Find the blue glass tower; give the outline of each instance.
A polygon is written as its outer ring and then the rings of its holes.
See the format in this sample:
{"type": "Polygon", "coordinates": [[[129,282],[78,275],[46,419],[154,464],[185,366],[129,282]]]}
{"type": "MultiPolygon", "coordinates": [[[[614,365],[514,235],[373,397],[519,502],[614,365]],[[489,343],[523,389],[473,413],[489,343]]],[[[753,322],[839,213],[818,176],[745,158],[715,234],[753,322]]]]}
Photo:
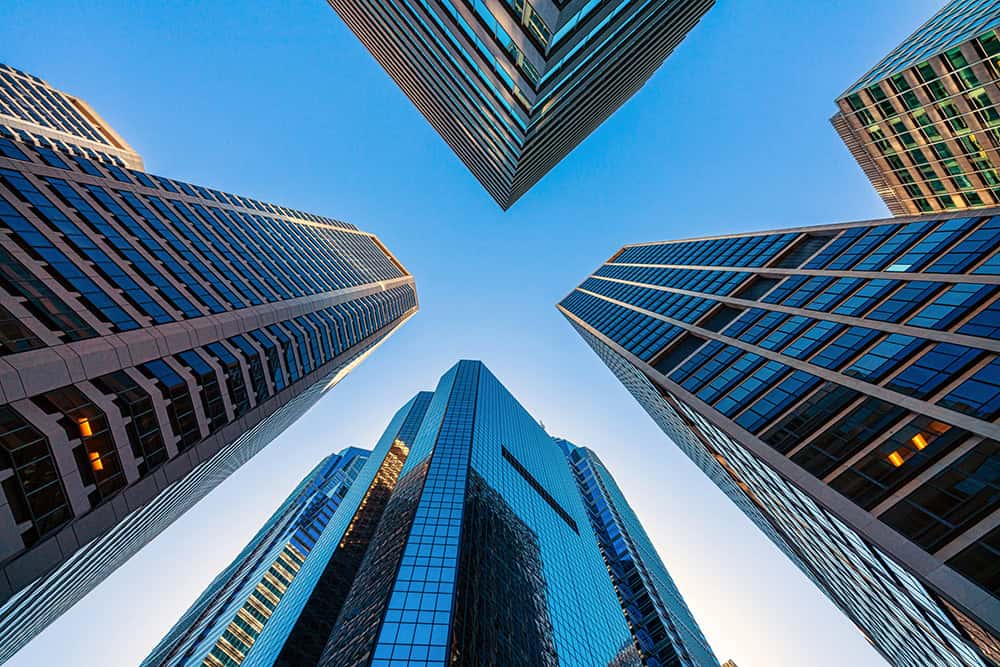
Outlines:
{"type": "Polygon", "coordinates": [[[356,448],[348,448],[323,460],[298,486],[238,556],[211,584],[142,665],[190,664],[200,662],[210,665],[222,665],[240,662],[253,645],[316,545],[317,541],[365,465],[370,453],[356,448]]]}
{"type": "Polygon", "coordinates": [[[596,454],[588,448],[578,447],[563,439],[555,439],[568,458],[608,570],[645,667],[716,667],[719,662],[644,529],[613,477],[596,454]]]}
{"type": "Polygon", "coordinates": [[[141,664],[146,667],[197,665],[212,667],[258,664],[315,665],[388,499],[432,396],[422,391],[397,412],[372,452],[351,447],[326,458],[306,477],[233,562],[213,582],[141,664]]]}
{"type": "Polygon", "coordinates": [[[327,459],[307,478],[233,564],[222,573],[149,656],[143,666],[197,667],[442,667],[449,665],[668,667],[716,667],[718,663],[638,521],[608,472],[591,452],[551,438],[480,361],[461,361],[443,376],[434,392],[420,392],[397,413],[370,455],[355,449],[327,459]]]}
{"type": "Polygon", "coordinates": [[[322,666],[441,667],[447,664],[549,666],[642,665],[592,533],[584,505],[561,449],[480,361],[461,361],[442,377],[378,529],[323,654],[322,666]]]}

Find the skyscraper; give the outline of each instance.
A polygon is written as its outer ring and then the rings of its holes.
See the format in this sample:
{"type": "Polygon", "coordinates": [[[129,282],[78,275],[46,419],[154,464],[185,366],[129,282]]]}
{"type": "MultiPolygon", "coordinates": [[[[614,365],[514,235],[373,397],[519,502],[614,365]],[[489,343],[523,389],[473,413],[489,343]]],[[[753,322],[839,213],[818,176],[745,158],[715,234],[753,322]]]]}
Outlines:
{"type": "Polygon", "coordinates": [[[0,660],[4,660],[281,432],[418,309],[413,279],[378,239],[353,225],[139,171],[140,157],[87,105],[28,74],[0,66],[0,481],[0,660]]]}
{"type": "Polygon", "coordinates": [[[623,247],[561,302],[559,309],[669,436],[863,631],[866,637],[894,665],[980,665],[1000,662],[1000,413],[1000,219],[996,208],[965,218],[952,214],[832,225],[623,247]]]}
{"type": "MultiPolygon", "coordinates": [[[[287,502],[235,562],[216,580],[147,659],[146,665],[190,666],[301,667],[359,665],[433,667],[447,664],[714,667],[718,664],[630,508],[605,469],[591,452],[551,439],[481,362],[461,361],[443,376],[434,392],[420,392],[396,414],[355,481],[292,574],[283,572],[278,599],[266,600],[262,617],[236,611],[258,593],[261,576],[297,529],[294,523],[272,537],[274,525],[295,510],[287,502]],[[630,553],[601,551],[592,529],[588,505],[601,517],[610,505],[628,538],[630,553]],[[643,585],[630,588],[628,620],[638,624],[637,635],[655,642],[638,649],[615,591],[612,570],[633,580],[640,569],[643,585]],[[226,608],[210,615],[205,610],[237,584],[241,593],[227,596],[226,608]],[[234,615],[249,625],[227,637],[234,615]],[[571,470],[570,455],[579,462],[579,488],[571,470]],[[633,556],[638,560],[631,570],[624,561],[633,556]],[[255,569],[243,573],[252,557],[255,569]]],[[[316,494],[301,486],[288,501],[316,494]]],[[[610,524],[599,526],[605,537],[617,529],[610,524]]],[[[320,488],[321,500],[338,493],[320,488]]],[[[618,544],[607,541],[601,547],[614,549],[618,544]]]]}
{"type": "Polygon", "coordinates": [[[569,460],[602,554],[637,647],[646,667],[716,667],[718,661],[645,531],[611,474],[592,450],[574,445],[563,439],[556,439],[569,460]]]}
{"type": "Polygon", "coordinates": [[[398,411],[371,453],[352,448],[327,458],[308,475],[237,558],[220,574],[143,662],[148,667],[191,665],[217,666],[250,664],[262,654],[269,654],[269,665],[280,655],[282,665],[315,665],[393,489],[433,394],[422,391],[398,411]]]}
{"type": "Polygon", "coordinates": [[[232,563],[216,578],[143,664],[158,667],[170,664],[205,664],[215,666],[241,662],[249,650],[260,637],[275,610],[282,602],[306,561],[311,557],[318,541],[368,460],[370,452],[352,447],[339,453],[328,456],[304,479],[232,563]]]}
{"type": "Polygon", "coordinates": [[[830,120],[892,213],[900,215],[1000,205],[1000,88],[1000,40],[996,31],[1000,24],[1000,5],[992,0],[952,0],[837,99],[838,112],[830,120]]]}
{"type": "Polygon", "coordinates": [[[638,665],[632,640],[589,526],[588,517],[561,449],[481,362],[461,361],[441,378],[397,484],[325,649],[321,665],[328,667],[408,665],[430,667],[448,664],[575,665],[638,665]]]}
{"type": "Polygon", "coordinates": [[[566,0],[329,0],[330,4],[501,207],[507,209],[641,87],[712,5],[714,0],[652,0],[643,2],[566,0]]]}

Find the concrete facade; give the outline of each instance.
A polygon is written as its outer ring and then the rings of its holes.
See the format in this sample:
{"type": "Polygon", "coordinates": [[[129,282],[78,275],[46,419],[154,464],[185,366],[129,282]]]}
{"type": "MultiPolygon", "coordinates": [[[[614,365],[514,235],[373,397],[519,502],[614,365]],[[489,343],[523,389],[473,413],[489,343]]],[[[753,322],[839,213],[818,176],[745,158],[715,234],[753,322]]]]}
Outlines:
{"type": "Polygon", "coordinates": [[[378,239],[350,224],[139,171],[142,159],[84,103],[17,69],[0,67],[0,444],[0,661],[15,651],[289,425],[418,309],[413,278],[378,239]]]}

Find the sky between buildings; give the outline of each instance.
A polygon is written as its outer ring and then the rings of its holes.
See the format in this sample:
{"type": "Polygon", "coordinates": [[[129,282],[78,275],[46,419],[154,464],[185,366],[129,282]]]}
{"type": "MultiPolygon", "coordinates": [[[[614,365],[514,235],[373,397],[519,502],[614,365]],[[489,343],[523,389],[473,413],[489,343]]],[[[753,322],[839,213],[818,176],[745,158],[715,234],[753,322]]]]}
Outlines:
{"type": "Polygon", "coordinates": [[[394,411],[418,389],[433,389],[439,376],[459,358],[481,358],[551,433],[594,448],[617,477],[721,661],[731,657],[742,667],[864,667],[884,664],[849,621],[668,440],[553,307],[556,302],[623,244],[889,216],[828,122],[837,96],[942,5],[940,0],[838,1],[719,0],[649,84],[504,215],[323,0],[288,0],[270,3],[3,0],[0,21],[0,59],[85,99],[143,155],[148,171],[345,220],[378,234],[415,276],[422,311],[299,421],[11,660],[9,666],[117,667],[137,664],[319,459],[348,445],[371,447],[394,411]]]}

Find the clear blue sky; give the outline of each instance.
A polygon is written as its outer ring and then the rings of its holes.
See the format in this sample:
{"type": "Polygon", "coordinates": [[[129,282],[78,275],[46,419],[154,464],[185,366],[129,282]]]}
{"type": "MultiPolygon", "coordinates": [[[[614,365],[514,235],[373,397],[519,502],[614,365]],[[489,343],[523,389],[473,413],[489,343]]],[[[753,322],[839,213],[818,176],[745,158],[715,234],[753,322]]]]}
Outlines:
{"type": "Polygon", "coordinates": [[[2,0],[0,59],[86,99],[142,154],[150,171],[350,221],[379,235],[416,276],[422,311],[309,413],[9,662],[10,667],[136,665],[319,458],[350,444],[371,447],[395,409],[417,390],[433,388],[439,376],[460,357],[482,359],[549,431],[598,450],[635,507],[721,661],[732,657],[740,667],[861,667],[883,664],[859,633],[665,437],[557,312],[553,305],[623,243],[887,216],[886,210],[828,123],[835,97],[942,4],[940,0],[837,1],[720,0],[645,88],[504,215],[323,0],[269,2],[2,0]]]}

